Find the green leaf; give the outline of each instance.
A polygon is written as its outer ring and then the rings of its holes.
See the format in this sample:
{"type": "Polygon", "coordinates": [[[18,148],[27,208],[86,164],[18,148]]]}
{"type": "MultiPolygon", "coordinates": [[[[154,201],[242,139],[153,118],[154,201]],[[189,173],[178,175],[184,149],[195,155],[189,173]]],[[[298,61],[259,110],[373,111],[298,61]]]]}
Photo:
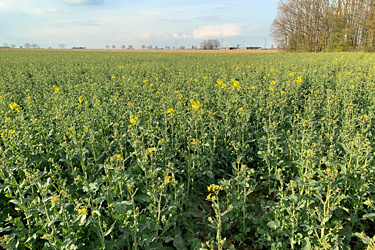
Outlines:
{"type": "Polygon", "coordinates": [[[165,242],[168,243],[172,241],[173,240],[175,239],[171,236],[167,236],[169,237],[166,237],[165,242]]]}
{"type": "Polygon", "coordinates": [[[332,216],[332,214],[330,214],[323,219],[323,224],[325,224],[329,221],[332,216]]]}
{"type": "Polygon", "coordinates": [[[5,228],[0,228],[0,233],[2,233],[6,231],[11,231],[11,227],[9,226],[5,228]]]}
{"type": "Polygon", "coordinates": [[[351,155],[352,154],[350,150],[349,151],[348,147],[346,147],[344,143],[338,143],[338,145],[340,145],[342,147],[346,154],[351,155]]]}
{"type": "Polygon", "coordinates": [[[369,237],[364,233],[360,233],[356,232],[355,234],[354,232],[354,235],[361,239],[363,243],[370,246],[372,242],[371,238],[369,237]]]}
{"type": "Polygon", "coordinates": [[[311,249],[311,245],[310,241],[308,237],[306,237],[303,239],[302,250],[309,250],[311,249]]]}
{"type": "Polygon", "coordinates": [[[115,221],[104,235],[105,236],[109,235],[112,231],[113,230],[116,223],[116,221],[115,221]]]}
{"type": "Polygon", "coordinates": [[[176,235],[173,241],[173,246],[177,249],[186,249],[184,241],[182,237],[180,236],[182,235],[176,235]]]}
{"type": "Polygon", "coordinates": [[[124,236],[119,236],[121,237],[117,239],[113,242],[111,241],[107,241],[106,243],[106,247],[107,245],[109,249],[124,249],[124,245],[126,241],[127,237],[126,235],[124,236]]]}
{"type": "Polygon", "coordinates": [[[280,221],[276,220],[277,221],[271,221],[267,223],[267,225],[270,229],[275,230],[280,226],[280,221]]]}
{"type": "Polygon", "coordinates": [[[19,201],[13,199],[9,201],[9,202],[14,204],[18,206],[20,208],[26,211],[27,209],[28,208],[19,202],[19,201]]]}
{"type": "Polygon", "coordinates": [[[147,247],[147,249],[152,250],[163,250],[167,248],[165,247],[160,243],[155,243],[157,242],[153,243],[147,247]]]}
{"type": "Polygon", "coordinates": [[[375,217],[375,213],[370,213],[363,215],[363,218],[373,219],[375,217]]]}
{"type": "Polygon", "coordinates": [[[217,226],[216,226],[212,224],[208,224],[208,226],[216,230],[217,230],[217,226]]]}
{"type": "Polygon", "coordinates": [[[134,199],[137,201],[141,202],[145,202],[146,203],[150,202],[150,197],[147,195],[136,195],[134,199]]]}
{"type": "Polygon", "coordinates": [[[115,209],[116,209],[118,213],[122,214],[127,212],[128,210],[128,206],[130,206],[133,204],[129,201],[120,201],[122,202],[118,202],[114,203],[115,209]]]}

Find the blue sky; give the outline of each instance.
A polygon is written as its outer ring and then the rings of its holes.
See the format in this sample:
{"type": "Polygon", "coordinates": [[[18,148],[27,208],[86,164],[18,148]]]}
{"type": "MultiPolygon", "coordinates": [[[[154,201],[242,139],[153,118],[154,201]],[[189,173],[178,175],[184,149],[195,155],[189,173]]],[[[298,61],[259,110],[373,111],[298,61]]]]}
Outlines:
{"type": "Polygon", "coordinates": [[[184,46],[190,49],[193,44],[199,47],[201,41],[205,39],[217,39],[222,42],[223,46],[230,46],[239,44],[243,46],[264,46],[266,38],[267,48],[273,44],[270,34],[270,26],[276,15],[278,0],[218,0],[214,1],[202,0],[168,0],[162,1],[140,0],[35,0],[0,0],[0,45],[4,43],[14,44],[18,47],[28,43],[35,43],[44,48],[49,47],[56,48],[61,44],[65,44],[67,48],[75,46],[84,46],[88,48],[103,48],[107,45],[119,48],[123,45],[127,46],[131,44],[135,48],[139,48],[143,45],[162,48],[168,46],[184,46]]]}

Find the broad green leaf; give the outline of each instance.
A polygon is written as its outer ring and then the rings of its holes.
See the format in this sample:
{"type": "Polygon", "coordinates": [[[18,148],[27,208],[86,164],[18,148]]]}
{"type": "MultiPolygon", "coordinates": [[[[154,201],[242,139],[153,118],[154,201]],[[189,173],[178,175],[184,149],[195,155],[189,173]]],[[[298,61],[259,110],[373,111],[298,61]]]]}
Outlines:
{"type": "Polygon", "coordinates": [[[309,250],[311,249],[311,245],[310,240],[308,237],[305,237],[302,242],[302,250],[309,250]]]}
{"type": "Polygon", "coordinates": [[[364,215],[363,214],[363,218],[367,218],[371,219],[375,218],[375,213],[369,213],[364,215]]]}
{"type": "Polygon", "coordinates": [[[280,226],[280,221],[276,220],[277,221],[271,221],[267,223],[267,225],[270,229],[275,230],[280,226]]]}
{"type": "Polygon", "coordinates": [[[174,238],[173,242],[173,246],[177,249],[186,249],[184,240],[183,239],[181,236],[182,235],[176,235],[174,238]]]}

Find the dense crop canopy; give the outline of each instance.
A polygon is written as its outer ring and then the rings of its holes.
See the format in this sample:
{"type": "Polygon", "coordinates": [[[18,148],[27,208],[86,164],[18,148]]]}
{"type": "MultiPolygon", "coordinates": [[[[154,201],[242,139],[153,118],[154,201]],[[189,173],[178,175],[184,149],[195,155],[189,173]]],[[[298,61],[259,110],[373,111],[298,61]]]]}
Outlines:
{"type": "Polygon", "coordinates": [[[1,50],[0,58],[0,245],[6,249],[170,249],[248,248],[257,246],[266,249],[328,249],[332,247],[347,249],[374,245],[375,192],[374,181],[375,57],[371,54],[262,54],[129,53],[1,50]]]}

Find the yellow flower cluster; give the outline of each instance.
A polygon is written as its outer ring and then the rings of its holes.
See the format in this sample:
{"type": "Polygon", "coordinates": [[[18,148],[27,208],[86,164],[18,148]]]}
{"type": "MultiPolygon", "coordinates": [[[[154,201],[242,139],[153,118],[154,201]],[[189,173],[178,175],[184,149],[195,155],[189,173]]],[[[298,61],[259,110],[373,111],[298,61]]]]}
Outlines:
{"type": "Polygon", "coordinates": [[[233,81],[233,86],[231,88],[232,90],[236,90],[239,91],[241,89],[240,82],[234,79],[231,79],[232,83],[233,81]]]}
{"type": "Polygon", "coordinates": [[[220,185],[212,184],[211,185],[207,187],[208,191],[213,192],[215,192],[223,189],[222,188],[220,185]]]}
{"type": "Polygon", "coordinates": [[[191,101],[190,99],[192,106],[192,108],[196,110],[198,110],[200,108],[201,104],[199,101],[195,101],[192,99],[191,101]]]}
{"type": "Polygon", "coordinates": [[[207,190],[212,193],[210,193],[207,195],[206,200],[210,200],[213,201],[217,199],[217,196],[216,196],[220,190],[222,190],[222,187],[220,185],[212,184],[211,185],[207,187],[207,190]],[[214,192],[216,195],[213,195],[214,192]]]}
{"type": "Polygon", "coordinates": [[[224,89],[226,86],[225,82],[224,84],[222,80],[218,79],[216,82],[218,86],[224,89]]]}
{"type": "Polygon", "coordinates": [[[149,148],[147,149],[149,154],[150,154],[155,151],[156,151],[156,148],[152,147],[154,148],[149,148]]]}
{"type": "Polygon", "coordinates": [[[169,108],[167,111],[167,113],[171,113],[176,112],[172,109],[174,108],[169,108]]]}
{"type": "Polygon", "coordinates": [[[302,76],[298,76],[297,80],[295,81],[298,83],[302,83],[303,81],[301,77],[302,76]]]}
{"type": "Polygon", "coordinates": [[[19,105],[17,103],[13,102],[9,104],[9,106],[11,110],[17,110],[15,111],[20,112],[20,108],[21,109],[19,105]]]}
{"type": "Polygon", "coordinates": [[[216,200],[216,196],[214,195],[211,194],[213,193],[209,193],[206,198],[206,200],[210,201],[210,200],[214,201],[212,200],[216,200]]]}
{"type": "Polygon", "coordinates": [[[164,183],[168,184],[170,182],[171,176],[168,176],[164,177],[164,183]]]}
{"type": "Polygon", "coordinates": [[[170,108],[165,112],[168,113],[170,117],[172,117],[174,112],[175,112],[173,108],[170,108]]]}
{"type": "Polygon", "coordinates": [[[131,115],[130,118],[130,123],[134,124],[139,123],[138,117],[134,115],[131,115]]]}
{"type": "Polygon", "coordinates": [[[182,100],[183,96],[180,92],[181,91],[176,90],[178,91],[175,91],[175,94],[177,94],[179,100],[182,100]]]}
{"type": "Polygon", "coordinates": [[[61,92],[60,91],[59,87],[58,87],[54,85],[53,86],[54,90],[54,94],[61,92]]]}
{"type": "Polygon", "coordinates": [[[78,213],[81,214],[83,214],[87,215],[88,214],[86,208],[80,208],[82,209],[78,209],[78,213]]]}

